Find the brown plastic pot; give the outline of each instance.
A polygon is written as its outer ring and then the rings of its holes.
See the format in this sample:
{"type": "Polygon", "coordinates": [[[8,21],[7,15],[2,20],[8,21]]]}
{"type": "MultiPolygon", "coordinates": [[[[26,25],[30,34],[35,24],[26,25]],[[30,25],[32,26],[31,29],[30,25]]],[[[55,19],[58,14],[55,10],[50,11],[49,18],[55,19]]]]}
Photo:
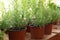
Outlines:
{"type": "Polygon", "coordinates": [[[17,30],[19,31],[9,31],[8,36],[9,34],[9,40],[25,40],[26,32],[26,30],[20,30],[22,31],[17,30]]]}
{"type": "Polygon", "coordinates": [[[27,30],[25,31],[30,32],[30,26],[28,24],[27,29],[27,30]]]}
{"type": "Polygon", "coordinates": [[[52,23],[51,23],[47,25],[45,25],[45,34],[49,35],[50,34],[52,33],[52,23]]]}
{"type": "Polygon", "coordinates": [[[34,39],[42,39],[44,36],[44,27],[30,27],[31,38],[34,39]]]}

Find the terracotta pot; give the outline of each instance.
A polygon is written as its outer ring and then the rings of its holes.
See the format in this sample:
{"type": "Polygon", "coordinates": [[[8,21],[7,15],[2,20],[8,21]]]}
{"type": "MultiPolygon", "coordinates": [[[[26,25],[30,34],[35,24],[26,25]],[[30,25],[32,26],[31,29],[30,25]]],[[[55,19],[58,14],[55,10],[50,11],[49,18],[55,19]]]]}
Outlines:
{"type": "Polygon", "coordinates": [[[45,34],[49,35],[50,34],[52,33],[52,24],[47,24],[49,25],[45,25],[45,34]]]}
{"type": "Polygon", "coordinates": [[[26,32],[26,30],[19,30],[21,31],[17,30],[19,31],[9,31],[8,36],[9,34],[9,40],[25,40],[26,32]]]}
{"type": "Polygon", "coordinates": [[[28,24],[27,29],[27,30],[25,31],[30,32],[30,26],[28,24]]]}
{"type": "Polygon", "coordinates": [[[34,39],[42,39],[44,36],[44,27],[30,27],[31,38],[34,39]]]}

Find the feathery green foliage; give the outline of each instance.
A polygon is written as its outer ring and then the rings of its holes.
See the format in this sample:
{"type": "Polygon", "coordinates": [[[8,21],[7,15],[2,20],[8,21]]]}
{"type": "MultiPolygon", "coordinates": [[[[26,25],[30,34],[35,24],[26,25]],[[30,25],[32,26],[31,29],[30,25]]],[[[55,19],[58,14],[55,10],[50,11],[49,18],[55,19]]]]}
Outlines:
{"type": "Polygon", "coordinates": [[[32,23],[34,26],[38,26],[39,27],[39,26],[42,26],[45,25],[45,16],[43,14],[44,14],[44,5],[43,4],[44,4],[44,0],[43,1],[42,0],[35,0],[35,1],[32,1],[32,5],[31,6],[32,6],[31,8],[32,8],[32,15],[33,15],[32,23]],[[37,1],[37,2],[36,1],[37,1]]]}
{"type": "Polygon", "coordinates": [[[48,4],[50,11],[51,9],[52,19],[51,21],[52,23],[57,21],[59,18],[59,10],[57,5],[53,3],[50,3],[48,4]]]}
{"type": "Polygon", "coordinates": [[[4,40],[4,34],[0,29],[0,40],[4,40]]]}
{"type": "Polygon", "coordinates": [[[58,15],[59,11],[59,8],[53,3],[51,3],[51,0],[49,0],[49,2],[45,8],[45,5],[44,4],[45,0],[12,0],[11,3],[11,4],[13,7],[11,11],[9,7],[9,11],[8,9],[7,13],[5,9],[4,8],[3,6],[3,10],[4,10],[3,12],[2,15],[2,21],[0,21],[0,24],[1,28],[9,28],[13,27],[15,29],[19,29],[20,31],[21,28],[25,28],[25,27],[31,20],[32,23],[31,24],[35,26],[39,26],[37,27],[42,26],[43,26],[49,23],[55,22],[59,17],[59,13],[58,15]]]}

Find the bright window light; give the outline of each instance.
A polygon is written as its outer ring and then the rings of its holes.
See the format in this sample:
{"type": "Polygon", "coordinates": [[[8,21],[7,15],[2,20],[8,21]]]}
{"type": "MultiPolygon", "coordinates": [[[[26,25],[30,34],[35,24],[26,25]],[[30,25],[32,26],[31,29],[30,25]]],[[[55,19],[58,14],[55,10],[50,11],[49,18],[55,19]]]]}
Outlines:
{"type": "MultiPolygon", "coordinates": [[[[0,2],[4,2],[4,3],[6,10],[8,10],[11,0],[0,0],[0,2]]],[[[54,3],[58,6],[60,6],[60,0],[53,0],[54,3]]],[[[12,10],[12,5],[10,7],[12,10]]]]}
{"type": "Polygon", "coordinates": [[[53,1],[56,5],[60,7],[60,0],[53,0],[53,1]]]}

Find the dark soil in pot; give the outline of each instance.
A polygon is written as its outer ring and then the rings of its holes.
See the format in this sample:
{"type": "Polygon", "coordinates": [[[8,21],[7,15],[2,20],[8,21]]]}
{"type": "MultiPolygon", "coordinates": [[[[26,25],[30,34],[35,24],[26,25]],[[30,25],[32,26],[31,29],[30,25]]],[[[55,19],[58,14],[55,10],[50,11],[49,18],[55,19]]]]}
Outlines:
{"type": "Polygon", "coordinates": [[[34,39],[42,39],[44,36],[44,27],[30,27],[31,38],[34,39]]]}
{"type": "Polygon", "coordinates": [[[50,34],[52,33],[52,23],[50,24],[45,25],[45,34],[49,35],[50,34]]]}

